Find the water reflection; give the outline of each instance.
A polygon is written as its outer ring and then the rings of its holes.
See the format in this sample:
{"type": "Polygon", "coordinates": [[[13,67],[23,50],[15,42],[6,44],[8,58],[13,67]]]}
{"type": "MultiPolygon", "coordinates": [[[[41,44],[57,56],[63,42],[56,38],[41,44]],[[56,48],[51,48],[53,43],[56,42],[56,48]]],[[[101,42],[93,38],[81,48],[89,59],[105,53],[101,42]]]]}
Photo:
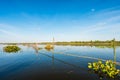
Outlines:
{"type": "MultiPolygon", "coordinates": [[[[114,58],[114,62],[116,63],[116,46],[113,46],[113,50],[114,58]]],[[[115,65],[116,68],[116,64],[115,65]]]]}
{"type": "Polygon", "coordinates": [[[68,62],[65,61],[54,57],[55,56],[50,56],[50,55],[43,53],[39,53],[41,54],[48,57],[52,59],[52,62],[54,66],[54,62],[55,60],[64,64],[66,64],[73,67],[78,68],[80,69],[78,70],[84,70],[88,71],[86,69],[79,66],[77,66],[68,62]]]}
{"type": "Polygon", "coordinates": [[[52,61],[53,71],[54,69],[54,49],[52,49],[52,61]]]}
{"type": "Polygon", "coordinates": [[[55,49],[49,48],[44,48],[48,51],[53,51],[55,49]]]}
{"type": "Polygon", "coordinates": [[[33,48],[35,51],[35,53],[38,53],[40,49],[41,50],[44,49],[48,51],[53,51],[53,48],[41,48],[37,46],[40,44],[35,43],[33,44],[23,44],[23,46],[27,46],[29,49],[30,47],[33,48]]]}
{"type": "Polygon", "coordinates": [[[29,49],[30,47],[33,48],[35,51],[36,54],[37,52],[38,54],[39,50],[43,49],[37,46],[39,45],[36,43],[33,44],[23,44],[23,45],[28,47],[29,49]]]}
{"type": "Polygon", "coordinates": [[[69,63],[63,60],[56,58],[55,59],[54,53],[55,55],[54,49],[46,49],[46,50],[51,52],[52,56],[49,55],[45,53],[41,52],[39,52],[39,49],[37,44],[32,45],[30,46],[29,44],[29,47],[32,47],[35,51],[35,52],[43,55],[48,57],[52,59],[52,67],[54,70],[54,66],[55,60],[64,64],[66,64],[73,67],[78,68],[81,70],[87,70],[83,68],[82,68],[79,66],[77,66],[71,63],[69,63]]]}
{"type": "MultiPolygon", "coordinates": [[[[120,75],[119,70],[117,75],[114,75],[116,73],[117,71],[116,66],[117,66],[116,62],[117,64],[116,59],[116,46],[114,45],[112,46],[113,50],[113,56],[114,54],[113,58],[113,62],[109,63],[109,65],[106,65],[107,62],[105,62],[105,65],[113,70],[113,72],[114,72],[113,76],[112,73],[111,75],[109,75],[107,75],[111,73],[105,73],[103,71],[105,69],[106,68],[102,68],[99,66],[99,68],[101,68],[100,70],[96,71],[95,71],[93,66],[93,69],[89,69],[88,71],[90,74],[93,73],[97,74],[98,77],[100,77],[98,78],[102,80],[104,78],[106,80],[106,79],[115,80],[120,80],[120,75]],[[113,77],[111,79],[111,76],[112,75],[113,77]],[[101,69],[104,69],[103,70],[102,70],[101,69]],[[113,66],[112,67],[112,65],[113,65],[113,66]],[[115,69],[113,69],[113,68],[114,68],[115,69]]],[[[95,61],[94,65],[96,63],[95,61]]],[[[102,46],[102,48],[103,48],[103,47],[102,46]]],[[[104,65],[104,64],[103,63],[103,65],[104,65]]],[[[88,64],[88,66],[89,66],[89,65],[88,64]]],[[[108,70],[108,69],[107,68],[107,70],[108,70]]],[[[112,72],[112,71],[111,70],[111,72],[112,72]]]]}
{"type": "MultiPolygon", "coordinates": [[[[113,45],[111,46],[94,46],[97,48],[109,48],[113,49],[113,60],[116,64],[116,48],[119,46],[113,45]]],[[[93,47],[93,46],[92,45],[92,47],[93,47]]],[[[103,59],[103,61],[104,61],[104,60],[103,59]]]]}
{"type": "MultiPolygon", "coordinates": [[[[30,70],[32,73],[31,74],[34,74],[31,77],[33,76],[34,77],[40,78],[40,74],[42,75],[44,73],[44,74],[47,74],[47,71],[49,71],[48,74],[51,74],[51,76],[53,76],[53,80],[54,80],[54,77],[56,73],[55,72],[57,72],[58,73],[58,75],[61,75],[62,76],[62,74],[65,74],[66,77],[66,74],[68,74],[68,72],[70,72],[69,74],[74,71],[74,74],[70,76],[70,75],[67,77],[76,78],[76,75],[78,75],[78,78],[80,78],[81,76],[85,75],[86,78],[86,75],[90,75],[90,78],[94,78],[93,80],[95,79],[97,80],[96,78],[93,77],[96,77],[95,74],[93,74],[92,73],[90,74],[88,73],[87,64],[90,61],[92,62],[92,61],[97,61],[99,58],[101,58],[105,60],[106,59],[107,60],[108,58],[104,57],[104,56],[107,56],[108,57],[107,55],[110,55],[110,58],[109,59],[114,60],[114,62],[116,62],[116,58],[118,58],[119,54],[117,55],[117,57],[116,57],[116,46],[112,46],[112,47],[101,47],[99,46],[99,48],[110,48],[110,49],[97,49],[95,47],[83,47],[83,46],[68,46],[68,47],[65,47],[65,46],[55,46],[55,48],[54,49],[44,49],[44,45],[42,46],[42,48],[40,48],[40,45],[37,44],[25,44],[24,46],[26,46],[31,49],[28,50],[28,51],[24,51],[24,49],[28,49],[26,47],[20,46],[21,48],[25,48],[23,49],[24,52],[23,53],[25,53],[25,54],[18,54],[17,56],[15,55],[15,56],[12,55],[12,56],[10,55],[10,57],[5,58],[6,57],[6,55],[8,55],[8,54],[3,55],[1,54],[1,56],[5,56],[3,57],[4,59],[2,59],[2,57],[1,57],[1,62],[7,63],[8,61],[12,61],[8,63],[12,64],[12,66],[9,66],[8,68],[5,69],[5,70],[3,70],[2,69],[0,70],[1,71],[1,73],[4,72],[5,76],[9,78],[6,74],[10,74],[12,72],[14,73],[14,75],[18,74],[19,76],[16,79],[21,77],[21,75],[19,75],[19,72],[20,74],[23,74],[21,73],[22,71],[26,71],[26,74],[25,75],[27,75],[28,74],[29,75],[30,70]],[[12,68],[16,67],[16,69],[13,69],[10,71],[9,72],[5,72],[5,70],[7,71],[12,68]],[[106,54],[106,50],[110,50],[110,54],[106,54]],[[17,64],[14,65],[13,63],[16,61],[20,61],[20,62],[17,62],[17,64]],[[27,65],[29,67],[25,69],[23,68],[25,67],[24,65],[27,65]],[[95,55],[93,53],[97,53],[97,52],[100,53],[98,55],[95,55]],[[82,55],[82,53],[88,54],[87,55],[82,55]],[[40,60],[38,60],[37,58],[40,58],[40,60]],[[19,71],[17,72],[17,70],[20,70],[20,72],[19,71]],[[35,54],[33,54],[33,50],[35,54]],[[20,67],[16,65],[20,65],[20,67]],[[113,51],[111,51],[111,48],[113,51]],[[99,52],[99,51],[102,51],[102,52],[99,52]],[[22,68],[21,70],[19,68],[22,68]],[[35,75],[38,75],[38,76],[35,76],[35,75]],[[46,69],[47,71],[45,72],[46,69]],[[62,74],[59,73],[61,72],[62,74]],[[76,50],[78,50],[77,52],[76,50]],[[79,51],[81,51],[80,53],[79,51]],[[92,55],[94,55],[93,57],[92,55]],[[7,60],[8,58],[9,60],[7,60]],[[34,62],[34,64],[32,64],[34,62]],[[29,65],[27,65],[28,63],[29,65]],[[52,75],[53,73],[54,75],[52,75]],[[74,77],[73,75],[75,75],[74,77]],[[112,52],[112,54],[111,53],[112,52]]],[[[2,64],[5,65],[3,63],[1,63],[0,68],[2,64]]],[[[97,74],[99,77],[103,75],[99,75],[97,74]]],[[[8,66],[8,64],[6,64],[6,66],[8,66]]],[[[25,79],[21,79],[21,80],[25,80],[25,79]]],[[[1,74],[0,74],[0,77],[1,77],[1,74]]],[[[10,79],[10,80],[13,80],[13,79],[10,79]]],[[[32,79],[32,80],[35,80],[35,79],[32,79]]],[[[45,75],[46,77],[47,75],[45,75]]],[[[1,80],[3,80],[2,78],[1,80]]],[[[8,78],[7,80],[9,80],[8,78]]],[[[78,80],[77,78],[76,80],[78,80]]],[[[2,46],[1,49],[2,49],[2,46]]],[[[68,79],[65,79],[68,80],[68,79]]],[[[116,65],[115,66],[116,67],[116,65]]]]}

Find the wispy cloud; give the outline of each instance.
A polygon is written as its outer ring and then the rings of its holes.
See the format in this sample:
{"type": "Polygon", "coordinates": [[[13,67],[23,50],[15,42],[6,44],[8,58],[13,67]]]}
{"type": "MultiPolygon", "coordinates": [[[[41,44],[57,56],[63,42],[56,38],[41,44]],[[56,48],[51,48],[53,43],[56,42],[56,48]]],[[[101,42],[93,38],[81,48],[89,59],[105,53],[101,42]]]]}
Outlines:
{"type": "MultiPolygon", "coordinates": [[[[67,18],[64,14],[65,17],[62,17],[58,15],[51,18],[46,19],[45,20],[43,16],[41,19],[40,15],[38,18],[36,15],[31,15],[24,12],[20,14],[22,18],[20,22],[18,21],[19,22],[15,25],[14,26],[6,23],[0,24],[0,33],[7,37],[3,37],[3,38],[8,40],[7,41],[11,40],[12,43],[12,41],[25,42],[25,41],[27,42],[44,41],[50,41],[53,36],[58,39],[57,40],[61,41],[74,40],[82,40],[99,39],[110,39],[114,37],[120,39],[119,37],[120,31],[119,26],[120,28],[120,7],[115,7],[106,9],[98,11],[96,10],[98,9],[92,9],[91,8],[92,12],[85,14],[82,18],[78,16],[78,18],[71,18],[71,16],[67,16],[67,18]],[[12,38],[13,38],[12,40],[10,39],[12,38]]],[[[14,23],[14,20],[13,21],[14,23]]]]}
{"type": "MultiPolygon", "coordinates": [[[[91,22],[90,25],[86,26],[80,28],[80,32],[79,32],[81,36],[82,39],[88,39],[89,41],[90,37],[93,39],[104,39],[102,40],[107,39],[109,39],[114,37],[120,40],[120,39],[118,35],[120,34],[120,29],[119,31],[120,25],[120,14],[119,16],[120,12],[120,9],[110,8],[108,9],[106,9],[95,13],[91,15],[89,15],[90,19],[91,20],[86,20],[91,22]]],[[[118,6],[117,8],[119,8],[118,6]]]]}
{"type": "MultiPolygon", "coordinates": [[[[15,41],[19,41],[23,39],[23,36],[19,34],[18,29],[17,27],[13,26],[6,24],[8,25],[4,24],[0,24],[0,33],[5,36],[4,39],[4,40],[8,42],[15,41]]],[[[2,38],[2,40],[3,40],[3,39],[2,38]]]]}
{"type": "Polygon", "coordinates": [[[0,36],[2,39],[0,39],[0,41],[5,42],[38,42],[42,39],[39,38],[42,38],[43,34],[40,34],[43,32],[40,32],[41,30],[38,25],[32,26],[34,27],[26,28],[22,28],[24,27],[20,28],[16,26],[9,25],[7,24],[8,25],[4,24],[0,24],[0,31],[1,35],[4,35],[4,37],[2,36],[0,36]]]}
{"type": "Polygon", "coordinates": [[[84,26],[84,27],[87,31],[84,30],[83,32],[86,31],[84,32],[95,30],[103,29],[107,27],[109,28],[110,27],[104,25],[115,24],[115,22],[120,21],[120,14],[119,16],[120,12],[120,9],[119,10],[118,8],[120,8],[120,7],[119,5],[118,7],[115,7],[102,10],[95,13],[91,15],[89,15],[91,20],[88,21],[93,21],[93,23],[90,23],[94,25],[84,26]],[[115,9],[117,8],[117,10],[115,9]]]}

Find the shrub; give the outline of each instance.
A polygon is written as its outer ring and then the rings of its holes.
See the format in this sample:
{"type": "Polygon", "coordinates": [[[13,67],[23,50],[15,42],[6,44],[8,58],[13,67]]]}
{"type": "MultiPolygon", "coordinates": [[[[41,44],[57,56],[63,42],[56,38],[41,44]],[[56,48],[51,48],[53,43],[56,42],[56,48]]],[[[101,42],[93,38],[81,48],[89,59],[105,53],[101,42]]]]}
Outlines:
{"type": "Polygon", "coordinates": [[[22,49],[15,45],[13,46],[14,45],[11,46],[5,46],[3,49],[4,51],[9,53],[16,52],[20,51],[22,49]]]}

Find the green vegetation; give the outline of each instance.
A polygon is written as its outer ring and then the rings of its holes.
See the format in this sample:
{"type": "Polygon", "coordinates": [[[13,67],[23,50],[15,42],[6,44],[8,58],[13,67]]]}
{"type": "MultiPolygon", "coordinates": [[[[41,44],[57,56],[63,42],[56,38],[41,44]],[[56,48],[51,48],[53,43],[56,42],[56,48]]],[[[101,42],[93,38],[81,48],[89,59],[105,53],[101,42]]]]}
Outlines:
{"type": "Polygon", "coordinates": [[[90,63],[88,63],[88,68],[95,73],[98,73],[96,74],[103,76],[101,77],[115,78],[119,78],[120,76],[120,70],[115,68],[115,62],[114,62],[110,60],[109,60],[104,63],[101,61],[90,63]]]}
{"type": "Polygon", "coordinates": [[[22,49],[18,47],[19,46],[13,45],[11,46],[5,46],[3,49],[4,51],[9,53],[16,52],[20,51],[22,49]]]}
{"type": "Polygon", "coordinates": [[[53,45],[49,44],[48,43],[45,47],[45,49],[53,49],[53,45]]]}
{"type": "MultiPolygon", "coordinates": [[[[64,42],[54,42],[55,45],[67,45],[80,46],[120,46],[120,41],[117,41],[114,39],[110,40],[104,41],[95,40],[95,41],[90,40],[92,41],[78,41],[64,42]]],[[[52,44],[52,42],[42,42],[44,43],[40,43],[43,44],[52,44]]]]}
{"type": "MultiPolygon", "coordinates": [[[[109,46],[107,47],[111,46],[109,47],[116,46],[120,46],[120,41],[115,40],[115,38],[111,39],[113,40],[108,40],[104,41],[96,40],[92,41],[94,40],[86,41],[77,41],[63,42],[54,42],[54,45],[65,45],[78,46],[109,46]]],[[[53,42],[42,42],[40,43],[0,43],[1,44],[7,45],[5,44],[9,45],[13,45],[14,44],[14,45],[18,44],[22,45],[31,44],[41,44],[45,45],[49,44],[53,44],[53,42]]]]}

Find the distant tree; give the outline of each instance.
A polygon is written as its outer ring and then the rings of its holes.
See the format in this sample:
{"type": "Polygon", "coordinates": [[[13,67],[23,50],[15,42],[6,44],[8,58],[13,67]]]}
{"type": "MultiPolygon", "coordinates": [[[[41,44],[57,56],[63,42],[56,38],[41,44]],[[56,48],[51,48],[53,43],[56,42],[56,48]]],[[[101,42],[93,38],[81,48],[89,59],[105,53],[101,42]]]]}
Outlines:
{"type": "Polygon", "coordinates": [[[110,41],[115,42],[115,38],[114,38],[110,41]]]}

